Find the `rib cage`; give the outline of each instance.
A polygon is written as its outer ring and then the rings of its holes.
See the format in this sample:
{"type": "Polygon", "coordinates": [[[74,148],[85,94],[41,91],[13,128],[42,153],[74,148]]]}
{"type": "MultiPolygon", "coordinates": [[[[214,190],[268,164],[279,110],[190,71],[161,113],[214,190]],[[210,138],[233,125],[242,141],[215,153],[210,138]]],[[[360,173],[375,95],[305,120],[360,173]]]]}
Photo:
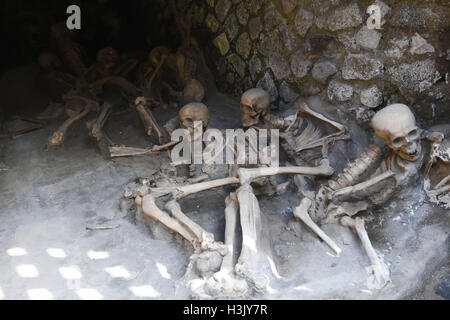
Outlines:
{"type": "Polygon", "coordinates": [[[357,159],[350,163],[348,167],[344,169],[342,173],[337,176],[336,180],[329,180],[328,186],[322,185],[319,189],[315,196],[313,209],[310,212],[313,219],[318,220],[322,218],[325,213],[325,209],[328,203],[328,199],[327,194],[330,190],[334,191],[353,185],[358,182],[362,175],[375,164],[383,155],[382,149],[375,145],[371,144],[366,149],[357,159]]]}

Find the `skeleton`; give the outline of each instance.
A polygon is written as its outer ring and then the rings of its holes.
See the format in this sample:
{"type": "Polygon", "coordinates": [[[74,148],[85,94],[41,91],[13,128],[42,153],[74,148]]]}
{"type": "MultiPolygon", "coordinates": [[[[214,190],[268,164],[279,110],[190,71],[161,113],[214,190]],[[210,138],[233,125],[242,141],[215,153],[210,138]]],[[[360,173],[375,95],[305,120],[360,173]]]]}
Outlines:
{"type": "Polygon", "coordinates": [[[258,88],[254,88],[247,91],[242,95],[241,102],[241,123],[244,128],[255,126],[262,122],[272,127],[277,128],[284,129],[284,132],[280,135],[286,142],[282,145],[288,152],[296,154],[304,150],[310,149],[322,146],[325,140],[332,141],[337,140],[348,139],[347,128],[341,124],[327,118],[323,115],[313,110],[304,102],[299,102],[295,104],[298,111],[296,115],[289,117],[283,119],[269,113],[270,103],[270,96],[265,90],[258,88]],[[339,131],[322,138],[320,131],[310,122],[308,118],[302,116],[308,116],[330,125],[339,131]],[[306,122],[306,128],[301,132],[303,122],[306,122]]]}
{"type": "MultiPolygon", "coordinates": [[[[99,112],[98,118],[86,123],[91,138],[98,144],[104,137],[108,144],[112,144],[102,130],[112,110],[112,104],[106,103],[100,108],[98,93],[102,92],[105,86],[113,86],[118,87],[120,91],[127,99],[138,96],[141,91],[124,77],[138,64],[132,59],[121,62],[117,51],[111,47],[104,48],[98,52],[97,57],[98,63],[87,70],[82,63],[81,53],[77,44],[71,41],[70,33],[61,29],[61,25],[57,24],[52,27],[53,35],[59,46],[60,52],[66,62],[76,76],[64,72],[58,57],[50,53],[42,53],[39,58],[40,66],[49,73],[49,77],[63,83],[69,91],[63,99],[66,103],[65,108],[69,117],[54,133],[48,140],[47,149],[51,149],[63,143],[68,129],[76,122],[92,112],[99,112]]],[[[61,112],[50,108],[41,115],[45,120],[58,117],[61,112]]]]}
{"type": "Polygon", "coordinates": [[[447,209],[450,209],[450,138],[443,139],[443,136],[435,135],[432,137],[432,143],[431,147],[430,158],[426,166],[425,175],[424,188],[430,200],[431,201],[447,209]]]}
{"type": "Polygon", "coordinates": [[[406,105],[394,104],[386,107],[378,112],[372,119],[372,125],[376,133],[384,140],[388,147],[387,155],[377,145],[370,145],[362,155],[352,163],[333,181],[329,181],[328,186],[323,185],[316,194],[305,193],[301,205],[293,211],[296,217],[303,220],[306,215],[317,221],[322,219],[322,223],[327,223],[340,221],[342,225],[349,227],[357,233],[370,260],[373,273],[373,281],[370,285],[374,288],[382,288],[390,282],[389,272],[375,251],[370,241],[362,218],[353,218],[357,213],[367,210],[370,205],[374,206],[383,204],[401,187],[406,185],[417,176],[419,170],[423,163],[423,156],[420,139],[423,135],[429,139],[440,135],[436,133],[428,133],[417,127],[414,116],[406,105]]]}
{"type": "MultiPolygon", "coordinates": [[[[254,183],[261,179],[281,174],[287,174],[317,176],[331,176],[334,170],[330,166],[327,157],[327,140],[324,140],[323,158],[317,167],[284,167],[280,168],[266,167],[249,168],[245,167],[238,168],[235,176],[227,178],[183,186],[171,185],[160,188],[148,188],[136,198],[136,203],[141,207],[144,214],[162,223],[168,228],[175,231],[199,249],[193,257],[193,264],[198,262],[204,254],[208,254],[211,249],[219,250],[223,260],[219,271],[213,277],[206,280],[205,285],[200,291],[211,286],[215,287],[226,296],[240,296],[248,290],[248,286],[257,291],[262,291],[267,286],[269,269],[276,273],[268,251],[268,247],[262,234],[261,214],[254,190],[254,183]],[[216,244],[212,235],[206,233],[184,216],[180,216],[179,208],[174,205],[173,200],[178,200],[198,192],[222,186],[230,184],[240,184],[239,188],[226,199],[226,209],[225,246],[216,244]],[[235,245],[238,213],[240,217],[242,234],[242,248],[237,263],[233,267],[233,253],[235,245]],[[156,207],[155,199],[171,194],[173,199],[166,208],[171,211],[172,216],[156,207]]],[[[196,104],[188,104],[180,113],[179,121],[181,127],[193,133],[193,121],[203,118],[201,112],[191,112],[196,104]]],[[[198,287],[194,291],[199,292],[198,287]]]]}
{"type": "Polygon", "coordinates": [[[206,252],[215,251],[219,252],[223,259],[220,270],[215,276],[216,285],[223,286],[224,295],[242,295],[248,289],[241,279],[245,279],[255,290],[263,290],[267,283],[267,276],[257,271],[269,265],[268,258],[264,252],[264,247],[261,243],[264,239],[261,234],[261,214],[256,196],[254,195],[251,183],[259,178],[281,174],[297,174],[330,176],[333,172],[326,157],[318,167],[251,168],[239,168],[236,177],[231,177],[187,185],[170,185],[165,187],[155,188],[144,187],[137,192],[136,203],[141,209],[144,214],[161,223],[171,230],[176,232],[193,245],[195,250],[194,261],[206,252]],[[241,186],[226,199],[226,225],[225,246],[214,241],[214,236],[203,229],[184,215],[176,201],[182,199],[199,192],[227,185],[237,185],[241,186]],[[239,211],[243,236],[242,249],[237,263],[233,268],[232,259],[235,243],[236,217],[239,211]],[[166,196],[170,194],[172,199],[165,206],[171,215],[156,206],[156,199],[166,196]]]}
{"type": "Polygon", "coordinates": [[[196,79],[198,62],[199,62],[199,53],[197,41],[193,38],[189,36],[189,31],[182,31],[183,37],[184,39],[182,44],[175,54],[167,54],[167,65],[172,74],[170,83],[173,83],[174,85],[169,84],[166,80],[162,84],[169,90],[169,94],[176,99],[182,105],[192,102],[199,102],[203,101],[205,94],[205,89],[201,82],[196,79]]]}
{"type": "MultiPolygon", "coordinates": [[[[170,136],[175,129],[179,128],[188,130],[189,134],[193,136],[194,128],[194,121],[201,121],[204,130],[209,126],[210,115],[207,106],[201,103],[191,103],[184,106],[179,112],[178,116],[169,120],[161,129],[158,125],[158,128],[163,136],[170,136]]],[[[110,154],[111,158],[125,157],[147,155],[157,154],[162,150],[172,147],[181,141],[172,141],[164,144],[154,145],[151,149],[136,148],[121,146],[118,147],[114,146],[110,147],[110,154]]],[[[150,130],[153,130],[151,119],[148,120],[150,130]]]]}
{"type": "Polygon", "coordinates": [[[111,47],[105,47],[98,51],[97,56],[97,64],[92,65],[86,73],[84,77],[87,81],[91,83],[97,80],[108,77],[115,76],[120,76],[125,78],[137,67],[138,61],[134,59],[128,59],[123,61],[120,56],[118,51],[111,47]]]}
{"type": "MultiPolygon", "coordinates": [[[[69,117],[53,135],[47,142],[47,150],[57,146],[63,143],[67,130],[76,122],[81,119],[86,117],[90,112],[100,112],[96,120],[87,123],[87,127],[90,132],[89,134],[97,143],[105,136],[101,131],[111,113],[111,107],[110,103],[106,103],[100,108],[100,99],[98,94],[102,92],[104,86],[113,86],[118,87],[121,93],[127,97],[136,97],[140,91],[133,84],[124,78],[119,76],[110,76],[96,81],[92,83],[82,83],[78,82],[77,88],[71,90],[62,98],[66,102],[65,107],[66,113],[69,117]]],[[[43,117],[54,118],[59,115],[58,109],[54,110],[49,109],[44,112],[43,117]]]]}

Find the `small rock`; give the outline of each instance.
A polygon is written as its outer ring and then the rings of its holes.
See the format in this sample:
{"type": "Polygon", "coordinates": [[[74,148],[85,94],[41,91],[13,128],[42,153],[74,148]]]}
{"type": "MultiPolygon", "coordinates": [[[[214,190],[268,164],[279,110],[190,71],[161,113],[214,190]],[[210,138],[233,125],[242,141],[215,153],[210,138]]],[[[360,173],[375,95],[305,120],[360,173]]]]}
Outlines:
{"type": "Polygon", "coordinates": [[[389,48],[384,51],[386,52],[384,52],[386,56],[393,59],[397,59],[401,58],[409,45],[409,39],[405,37],[404,37],[400,39],[393,39],[389,40],[389,48]]]}
{"type": "Polygon", "coordinates": [[[255,80],[259,72],[261,72],[262,64],[261,60],[259,59],[257,55],[253,55],[249,62],[249,69],[251,77],[255,80]]]}
{"type": "Polygon", "coordinates": [[[263,77],[258,82],[256,86],[261,88],[267,91],[271,96],[271,102],[275,101],[278,97],[278,91],[276,86],[269,72],[270,71],[266,71],[263,77]]]}
{"type": "Polygon", "coordinates": [[[283,215],[288,216],[293,215],[293,209],[290,207],[289,207],[285,209],[280,213],[283,215]]]}
{"type": "Polygon", "coordinates": [[[388,69],[388,73],[391,77],[392,81],[410,90],[417,92],[422,92],[428,89],[442,77],[436,69],[435,62],[430,59],[426,59],[428,60],[417,61],[410,64],[404,63],[400,65],[392,67],[388,69]]]}
{"type": "Polygon", "coordinates": [[[294,30],[291,26],[282,24],[284,25],[279,26],[277,30],[281,39],[282,43],[283,43],[287,51],[290,52],[297,48],[298,44],[298,37],[294,30]]]}
{"type": "Polygon", "coordinates": [[[312,67],[312,62],[305,57],[300,51],[296,51],[291,57],[290,63],[291,69],[294,75],[298,78],[302,78],[309,74],[310,71],[312,67]]]}
{"type": "Polygon", "coordinates": [[[386,16],[391,12],[391,8],[386,4],[382,1],[381,0],[377,0],[372,4],[377,5],[380,7],[381,15],[381,26],[383,26],[386,22],[386,16]]]}
{"type": "Polygon", "coordinates": [[[236,49],[237,53],[243,57],[245,59],[249,56],[251,49],[252,46],[250,38],[248,33],[244,32],[246,33],[241,34],[236,43],[236,49]]]}
{"type": "Polygon", "coordinates": [[[445,299],[450,300],[450,277],[444,281],[440,283],[439,284],[436,289],[436,293],[445,299]]]}
{"type": "Polygon", "coordinates": [[[259,17],[254,17],[256,18],[252,18],[249,22],[249,33],[252,40],[253,40],[257,39],[262,30],[262,25],[261,21],[259,17]]]}
{"type": "Polygon", "coordinates": [[[285,101],[289,103],[294,101],[300,96],[290,87],[291,86],[284,81],[283,81],[280,87],[280,97],[285,101]]]}
{"type": "Polygon", "coordinates": [[[222,33],[215,39],[214,42],[215,45],[219,50],[222,55],[226,55],[230,48],[229,43],[227,37],[225,33],[222,33]]]}
{"type": "Polygon", "coordinates": [[[417,33],[412,37],[411,42],[411,47],[409,51],[411,54],[415,54],[419,55],[427,53],[431,53],[435,52],[435,51],[434,47],[430,44],[422,37],[417,33]]]}
{"type": "Polygon", "coordinates": [[[226,20],[224,24],[224,27],[225,31],[227,34],[229,41],[233,41],[235,38],[239,30],[239,25],[236,18],[234,14],[230,14],[228,18],[226,20]]]}
{"type": "Polygon", "coordinates": [[[427,16],[424,11],[418,8],[413,5],[406,3],[402,3],[394,9],[393,15],[391,19],[390,18],[391,23],[394,27],[419,28],[424,28],[427,24],[426,20],[427,16]]]}
{"type": "Polygon", "coordinates": [[[209,14],[208,14],[206,18],[205,22],[208,28],[213,32],[217,32],[218,29],[220,25],[216,18],[213,15],[209,14]]]}
{"type": "Polygon", "coordinates": [[[216,15],[220,22],[223,22],[225,19],[228,13],[231,6],[231,0],[220,0],[217,2],[216,9],[216,15]]]}
{"type": "Polygon", "coordinates": [[[382,104],[383,100],[383,96],[382,94],[376,85],[374,85],[370,87],[361,91],[360,96],[360,100],[362,104],[370,108],[375,108],[382,104]]]}
{"type": "Polygon", "coordinates": [[[282,42],[278,32],[274,31],[267,33],[262,33],[260,37],[259,46],[258,51],[265,56],[268,56],[274,53],[276,53],[280,54],[284,51],[282,42]]]}
{"type": "Polygon", "coordinates": [[[354,31],[350,31],[344,30],[346,31],[341,31],[338,35],[338,39],[344,46],[348,51],[355,53],[359,53],[360,51],[360,47],[357,42],[355,37],[355,33],[354,31]]]}
{"type": "Polygon", "coordinates": [[[283,12],[287,15],[291,13],[295,7],[296,5],[296,1],[294,0],[282,0],[281,2],[283,10],[283,12]]]}
{"type": "Polygon", "coordinates": [[[246,0],[247,8],[251,13],[256,14],[261,8],[264,2],[264,0],[248,0],[247,2],[246,0]]]}
{"type": "Polygon", "coordinates": [[[326,19],[325,23],[330,31],[335,31],[355,27],[360,25],[363,21],[358,4],[354,2],[346,6],[333,10],[332,10],[330,15],[326,19]]]}
{"type": "Polygon", "coordinates": [[[362,47],[366,49],[375,49],[378,47],[381,37],[381,33],[375,30],[368,29],[367,26],[363,26],[358,32],[356,35],[356,42],[362,47]]]}
{"type": "Polygon", "coordinates": [[[297,14],[294,21],[297,31],[300,36],[304,37],[311,27],[313,23],[314,17],[313,13],[310,12],[301,8],[297,13],[297,14]]]}
{"type": "Polygon", "coordinates": [[[264,17],[265,29],[266,31],[270,31],[274,29],[276,27],[282,24],[283,24],[284,20],[283,16],[279,13],[278,9],[274,6],[270,6],[270,8],[266,10],[264,17]]]}
{"type": "Polygon", "coordinates": [[[275,77],[278,80],[285,78],[289,75],[290,71],[289,66],[286,62],[282,57],[275,53],[275,54],[270,55],[268,59],[268,65],[272,70],[275,77]]]}
{"type": "Polygon", "coordinates": [[[316,80],[323,84],[326,84],[329,78],[337,72],[337,68],[336,67],[332,62],[328,61],[323,61],[325,62],[319,62],[315,64],[312,70],[312,77],[316,80]]]}
{"type": "Polygon", "coordinates": [[[234,54],[229,55],[227,59],[233,66],[235,70],[239,75],[242,78],[244,78],[245,74],[245,69],[246,65],[244,61],[237,55],[233,53],[234,54]]]}
{"type": "Polygon", "coordinates": [[[349,54],[345,59],[344,64],[342,70],[342,77],[347,80],[351,79],[370,80],[379,76],[383,75],[383,64],[380,60],[376,59],[369,58],[362,54],[349,54]]]}
{"type": "Polygon", "coordinates": [[[236,14],[240,24],[245,25],[247,24],[249,18],[249,14],[244,3],[243,2],[239,4],[236,10],[236,14]]]}
{"type": "Polygon", "coordinates": [[[353,94],[353,88],[351,85],[347,84],[334,80],[333,80],[329,83],[328,90],[328,97],[330,101],[334,101],[343,102],[348,101],[352,98],[353,94]]]}

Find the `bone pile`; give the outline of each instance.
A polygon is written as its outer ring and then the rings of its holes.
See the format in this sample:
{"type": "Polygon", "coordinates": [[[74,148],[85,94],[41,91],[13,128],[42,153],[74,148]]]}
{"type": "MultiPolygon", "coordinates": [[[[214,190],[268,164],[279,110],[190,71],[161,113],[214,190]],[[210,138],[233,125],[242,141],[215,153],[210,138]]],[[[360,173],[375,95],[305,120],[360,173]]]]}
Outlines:
{"type": "Polygon", "coordinates": [[[75,34],[67,29],[64,23],[57,23],[51,27],[51,50],[42,52],[38,59],[39,65],[51,83],[64,93],[60,100],[50,105],[38,118],[46,121],[58,118],[63,114],[68,117],[47,141],[47,150],[60,146],[65,142],[68,133],[76,123],[92,114],[96,117],[87,121],[86,125],[89,137],[98,145],[106,145],[107,149],[111,147],[119,147],[112,142],[103,130],[110,116],[121,105],[128,105],[139,115],[146,133],[155,146],[153,150],[127,149],[126,145],[120,150],[113,150],[112,156],[129,156],[159,153],[169,141],[169,133],[157,121],[153,114],[155,108],[165,109],[169,105],[183,106],[192,102],[201,102],[205,95],[205,90],[201,82],[197,80],[197,66],[199,58],[199,51],[196,40],[185,34],[181,45],[176,51],[164,46],[153,47],[147,54],[121,52],[111,47],[100,48],[94,60],[87,56],[81,44],[77,42],[75,34]],[[108,88],[114,88],[121,96],[121,100],[110,98],[104,91],[108,88]]]}

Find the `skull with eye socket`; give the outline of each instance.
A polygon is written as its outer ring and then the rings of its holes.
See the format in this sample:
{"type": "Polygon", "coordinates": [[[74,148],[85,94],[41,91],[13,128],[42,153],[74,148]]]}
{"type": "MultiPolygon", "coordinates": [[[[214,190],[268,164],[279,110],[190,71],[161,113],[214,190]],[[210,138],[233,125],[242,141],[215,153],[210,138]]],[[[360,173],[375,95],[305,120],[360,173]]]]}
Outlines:
{"type": "Polygon", "coordinates": [[[266,115],[268,111],[270,106],[271,100],[270,94],[266,91],[260,88],[255,88],[247,90],[242,96],[241,99],[241,123],[244,128],[250,127],[259,124],[260,118],[266,115]]]}
{"type": "Polygon", "coordinates": [[[190,103],[184,106],[179,112],[179,117],[178,115],[179,120],[180,128],[188,130],[192,135],[194,132],[194,128],[195,122],[200,121],[202,122],[202,129],[205,130],[208,126],[210,118],[210,114],[207,106],[202,103],[190,103]]]}
{"type": "Polygon", "coordinates": [[[417,127],[415,118],[409,107],[403,104],[393,104],[388,106],[376,113],[372,120],[372,125],[375,131],[398,156],[407,161],[416,161],[419,157],[421,153],[421,145],[420,141],[421,135],[421,129],[417,127]]]}

